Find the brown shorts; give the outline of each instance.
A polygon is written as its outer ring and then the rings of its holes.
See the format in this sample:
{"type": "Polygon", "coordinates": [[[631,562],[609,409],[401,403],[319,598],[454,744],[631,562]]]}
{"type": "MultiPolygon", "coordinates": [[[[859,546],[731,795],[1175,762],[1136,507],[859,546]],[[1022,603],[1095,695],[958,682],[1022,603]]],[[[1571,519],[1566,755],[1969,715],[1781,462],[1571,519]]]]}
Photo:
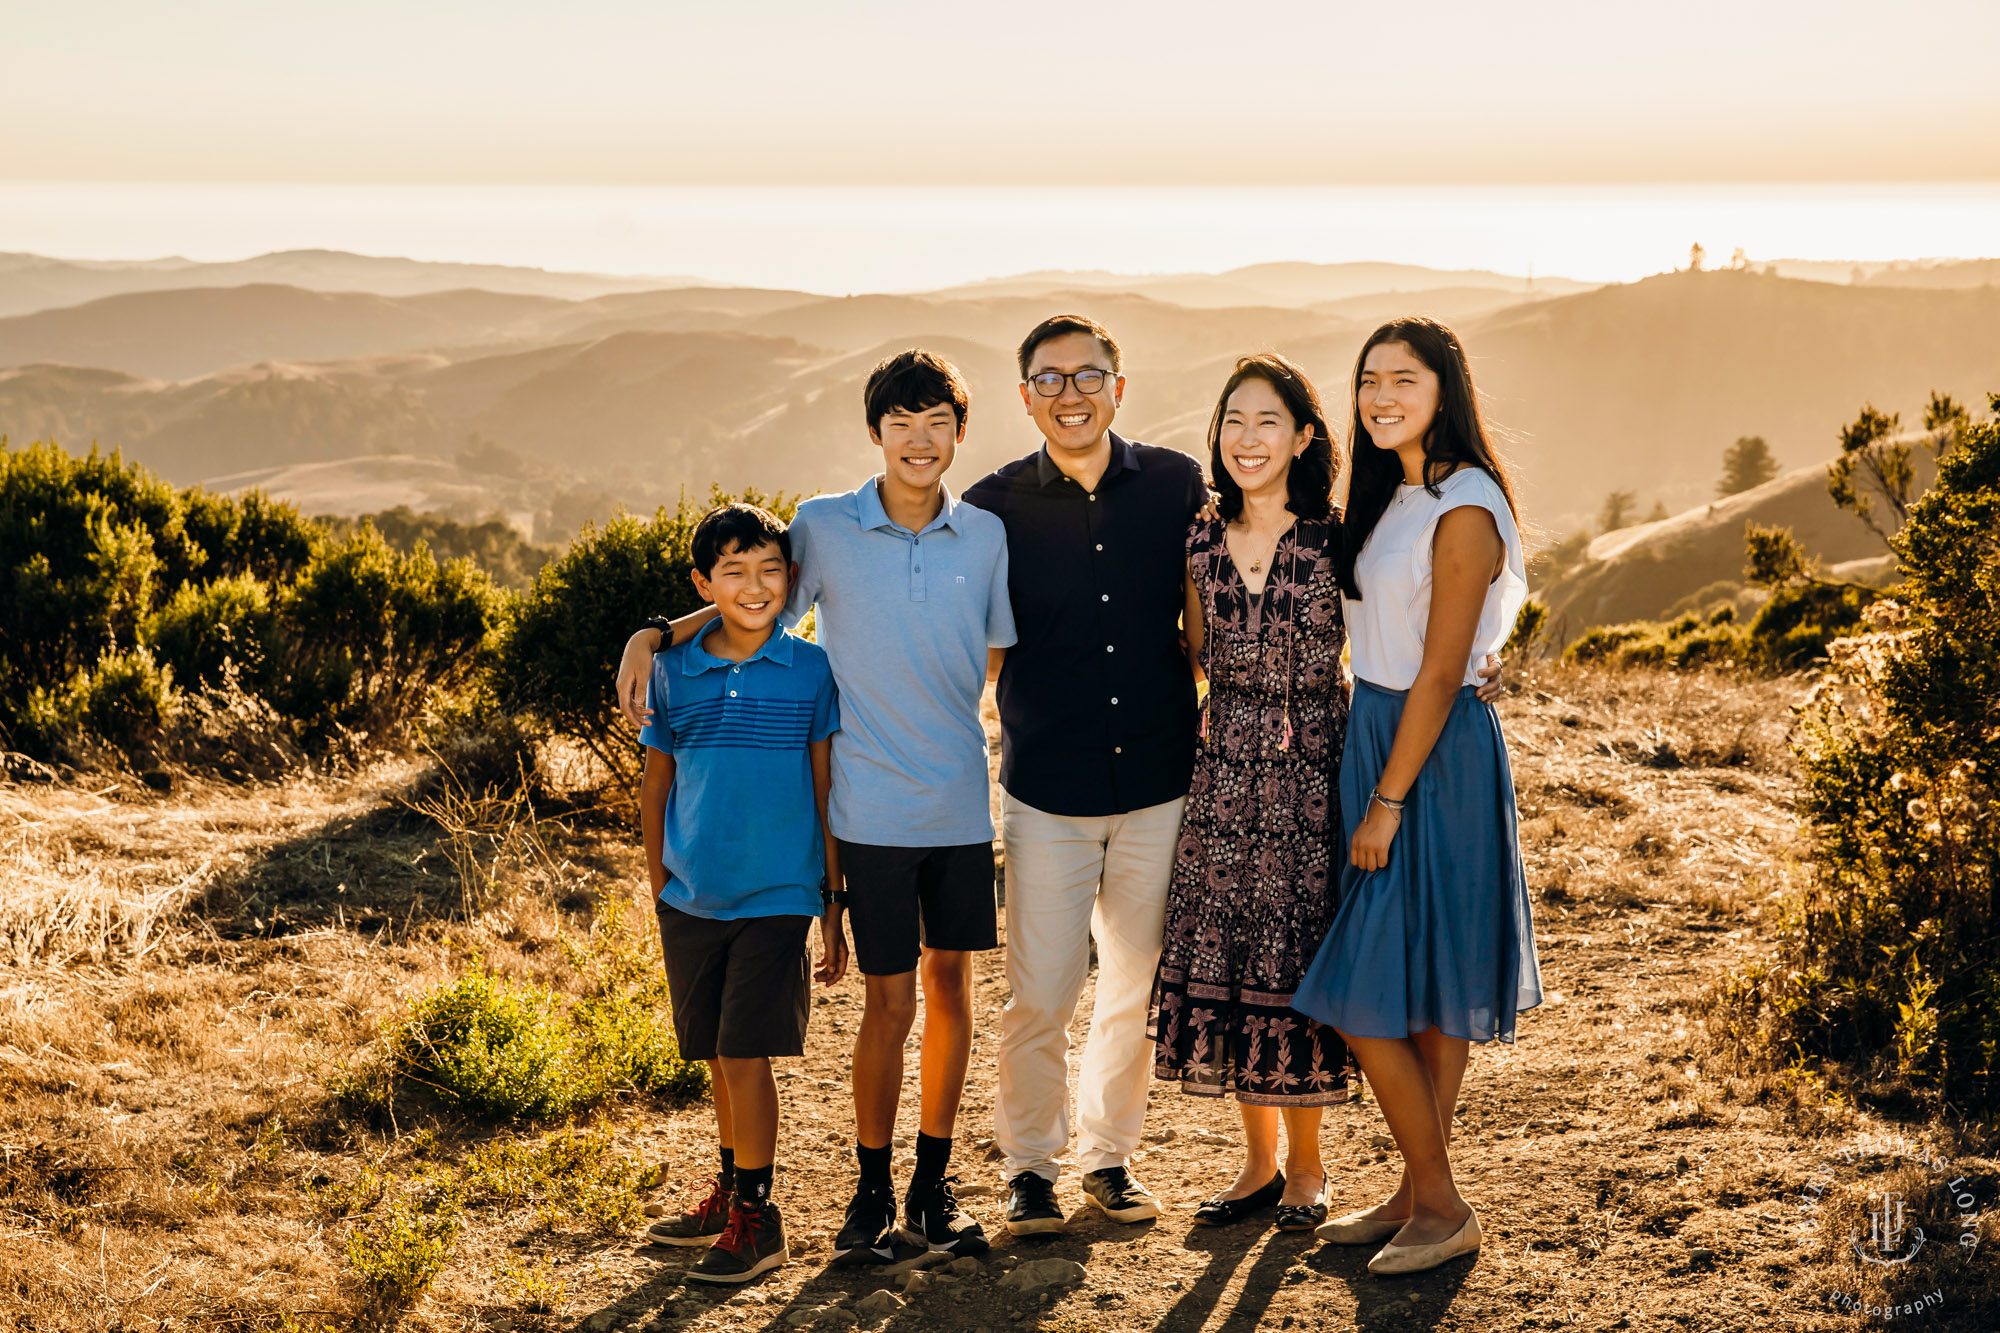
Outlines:
{"type": "Polygon", "coordinates": [[[655,900],[677,1042],[683,1059],[790,1057],[803,1055],[810,1004],[807,942],[812,916],[792,915],[716,920],[690,914],[655,900]]]}

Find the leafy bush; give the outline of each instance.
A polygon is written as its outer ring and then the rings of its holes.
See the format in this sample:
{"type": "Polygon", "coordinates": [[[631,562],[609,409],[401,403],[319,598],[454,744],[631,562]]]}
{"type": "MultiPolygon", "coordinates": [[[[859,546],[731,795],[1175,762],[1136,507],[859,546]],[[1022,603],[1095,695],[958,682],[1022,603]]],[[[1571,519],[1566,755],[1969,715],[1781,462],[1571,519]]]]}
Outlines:
{"type": "Polygon", "coordinates": [[[226,665],[234,662],[242,680],[259,681],[275,623],[268,586],[247,572],[200,584],[184,583],[142,625],[141,636],[184,687],[212,687],[224,681],[226,665]]]}
{"type": "Polygon", "coordinates": [[[428,1197],[410,1194],[394,1200],[385,1214],[349,1232],[346,1245],[347,1264],[375,1301],[387,1305],[407,1305],[426,1290],[453,1255],[461,1226],[460,1204],[450,1192],[428,1192],[428,1197]]]}
{"type": "MultiPolygon", "coordinates": [[[[488,579],[463,561],[441,566],[424,548],[398,554],[367,526],[337,541],[291,507],[254,493],[239,498],[177,490],[115,454],[73,455],[50,443],[15,451],[0,440],[0,742],[51,758],[103,739],[128,752],[149,742],[176,702],[173,685],[255,699],[292,724],[296,738],[319,741],[347,728],[386,737],[407,726],[442,697],[475,681],[483,641],[504,619],[507,604],[488,579]]],[[[258,738],[255,748],[267,755],[286,750],[258,738]]]]}
{"type": "MultiPolygon", "coordinates": [[[[701,605],[691,582],[690,543],[694,527],[707,509],[732,498],[715,489],[704,505],[682,501],[674,510],[659,509],[648,522],[622,515],[599,528],[586,526],[563,554],[543,568],[507,631],[497,653],[493,684],[502,707],[531,715],[553,731],[582,745],[626,788],[635,787],[642,764],[634,737],[617,713],[612,682],[625,640],[649,616],[679,616],[701,605]]],[[[789,522],[797,501],[750,492],[736,498],[765,507],[789,522]]]]}
{"type": "Polygon", "coordinates": [[[532,1145],[499,1139],[481,1146],[468,1159],[459,1177],[470,1202],[537,1206],[544,1224],[554,1229],[573,1219],[582,1221],[605,1233],[615,1234],[635,1224],[640,1213],[639,1190],[648,1173],[638,1160],[615,1153],[611,1127],[603,1124],[593,1131],[579,1131],[570,1125],[532,1145]]]}
{"type": "Polygon", "coordinates": [[[1864,611],[1875,631],[1836,642],[1831,666],[1804,712],[1799,752],[1805,776],[1804,808],[1814,836],[1814,884],[1791,907],[1780,941],[1783,968],[1755,993],[1734,997],[1739,1012],[1751,1014],[1770,1052],[1796,1052],[1845,1064],[1865,1076],[1932,1091],[1965,1111],[1987,1114],[2000,1107],[2000,820],[1994,804],[2000,764],[2000,421],[1961,422],[1932,489],[1913,503],[1893,543],[1906,577],[1897,602],[1880,602],[1864,611]]]}
{"type": "Polygon", "coordinates": [[[374,529],[364,526],[344,541],[322,548],[283,595],[279,610],[283,676],[273,687],[285,712],[315,730],[337,724],[376,733],[391,732],[413,720],[437,692],[468,684],[476,676],[485,639],[504,619],[505,602],[485,576],[461,560],[441,567],[424,547],[407,556],[394,551],[374,529]]]}
{"type": "MultiPolygon", "coordinates": [[[[571,1001],[542,986],[509,982],[482,971],[471,972],[415,998],[407,1016],[391,1032],[386,1053],[388,1073],[428,1088],[445,1103],[490,1120],[545,1120],[565,1118],[629,1089],[686,1097],[706,1089],[706,1067],[681,1059],[665,1013],[665,976],[635,945],[622,913],[615,905],[601,912],[585,945],[565,940],[565,951],[583,979],[584,996],[571,1001]]],[[[357,1102],[380,1104],[384,1080],[361,1073],[349,1080],[357,1102]]]]}
{"type": "Polygon", "coordinates": [[[403,505],[358,519],[328,518],[320,520],[335,537],[344,537],[363,523],[373,527],[398,551],[411,554],[420,543],[441,560],[468,559],[500,586],[517,592],[528,589],[541,569],[558,554],[557,548],[531,543],[505,522],[495,519],[468,525],[434,513],[418,513],[403,505]]]}

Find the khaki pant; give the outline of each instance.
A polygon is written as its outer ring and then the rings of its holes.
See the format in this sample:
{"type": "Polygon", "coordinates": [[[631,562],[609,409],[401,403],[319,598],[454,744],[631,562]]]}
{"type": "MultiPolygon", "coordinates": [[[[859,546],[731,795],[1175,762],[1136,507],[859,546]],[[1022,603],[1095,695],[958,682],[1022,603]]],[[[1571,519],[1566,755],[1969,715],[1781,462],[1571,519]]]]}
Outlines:
{"type": "Polygon", "coordinates": [[[1161,950],[1164,910],[1184,798],[1128,813],[1094,818],[1057,817],[1006,796],[1002,831],[1006,857],[1007,978],[1013,995],[1002,1013],[995,1131],[1009,1177],[1028,1169],[1055,1181],[1057,1157],[1069,1143],[1069,1030],[1088,971],[1091,938],[1096,939],[1099,969],[1093,1014],[1077,1082],[1078,1166],[1085,1173],[1126,1163],[1142,1132],[1153,1060],[1145,1025],[1152,984],[1161,950]]]}

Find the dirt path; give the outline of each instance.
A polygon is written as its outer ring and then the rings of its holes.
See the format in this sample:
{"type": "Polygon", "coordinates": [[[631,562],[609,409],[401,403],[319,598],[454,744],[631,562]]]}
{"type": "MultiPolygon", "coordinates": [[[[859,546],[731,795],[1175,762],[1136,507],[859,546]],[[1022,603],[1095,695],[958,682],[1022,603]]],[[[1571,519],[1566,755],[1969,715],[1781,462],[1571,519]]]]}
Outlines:
{"type": "MultiPolygon", "coordinates": [[[[1057,1238],[1008,1239],[1002,1233],[999,1165],[978,1148],[989,1140],[997,1013],[1005,998],[999,954],[981,958],[980,1031],[957,1157],[970,1205],[997,1239],[990,1261],[933,1279],[887,1320],[887,1328],[1154,1330],[1846,1327],[1853,1319],[1821,1303],[1820,1249],[1795,1226],[1797,1199],[1829,1145],[1803,1136],[1797,1099],[1775,1097],[1767,1084],[1705,1081],[1695,1063],[1698,1029],[1688,1007],[1719,974],[1743,967],[1765,902],[1792,873],[1787,863],[1796,835],[1782,755],[1783,697],[1775,686],[1756,699],[1706,693],[1657,678],[1595,683],[1580,700],[1552,693],[1578,681],[1534,681],[1504,711],[1518,771],[1548,1002],[1522,1020],[1518,1044],[1475,1050],[1458,1117],[1457,1161],[1488,1240],[1476,1263],[1385,1281],[1365,1272],[1366,1249],[1321,1246],[1310,1235],[1280,1235],[1264,1219],[1225,1229],[1195,1227],[1192,1208],[1236,1174],[1234,1107],[1156,1085],[1135,1171],[1168,1205],[1158,1223],[1124,1227],[1083,1208],[1072,1172],[1059,1187],[1071,1221],[1057,1238]],[[1024,1293],[1008,1286],[1005,1273],[1050,1257],[1082,1264],[1082,1282],[1024,1293]]],[[[785,1081],[786,1138],[778,1191],[804,1255],[756,1291],[718,1297],[681,1281],[689,1258],[653,1251],[603,1257],[602,1297],[589,1327],[781,1329],[815,1321],[814,1311],[847,1305],[901,1279],[824,1266],[852,1180],[851,1119],[843,1072],[858,1019],[861,988],[852,980],[817,1003],[809,1055],[785,1081]]],[[[1393,1155],[1372,1102],[1329,1109],[1324,1142],[1336,1212],[1385,1196],[1396,1181],[1393,1155]]],[[[652,1132],[656,1152],[680,1163],[705,1161],[706,1124],[696,1113],[678,1116],[652,1132]]],[[[897,1141],[901,1174],[914,1127],[914,1062],[897,1141]]],[[[845,1325],[853,1317],[837,1307],[816,1321],[845,1325]]],[[[1941,1310],[1928,1327],[1968,1327],[1941,1310]]]]}

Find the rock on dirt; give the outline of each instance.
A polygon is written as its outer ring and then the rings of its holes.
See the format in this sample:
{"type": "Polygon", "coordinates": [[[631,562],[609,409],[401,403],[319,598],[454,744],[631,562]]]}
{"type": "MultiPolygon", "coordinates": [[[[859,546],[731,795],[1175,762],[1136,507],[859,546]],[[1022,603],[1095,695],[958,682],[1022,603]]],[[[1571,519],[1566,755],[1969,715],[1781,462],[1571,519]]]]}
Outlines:
{"type": "Polygon", "coordinates": [[[855,1312],[863,1318],[885,1317],[904,1307],[908,1303],[889,1289],[880,1289],[858,1300],[855,1304],[855,1312]]]}
{"type": "Polygon", "coordinates": [[[1025,1261],[1001,1279],[999,1285],[1027,1292],[1040,1292],[1052,1287],[1079,1284],[1086,1278],[1086,1271],[1083,1265],[1071,1259],[1050,1257],[1025,1261]]]}

